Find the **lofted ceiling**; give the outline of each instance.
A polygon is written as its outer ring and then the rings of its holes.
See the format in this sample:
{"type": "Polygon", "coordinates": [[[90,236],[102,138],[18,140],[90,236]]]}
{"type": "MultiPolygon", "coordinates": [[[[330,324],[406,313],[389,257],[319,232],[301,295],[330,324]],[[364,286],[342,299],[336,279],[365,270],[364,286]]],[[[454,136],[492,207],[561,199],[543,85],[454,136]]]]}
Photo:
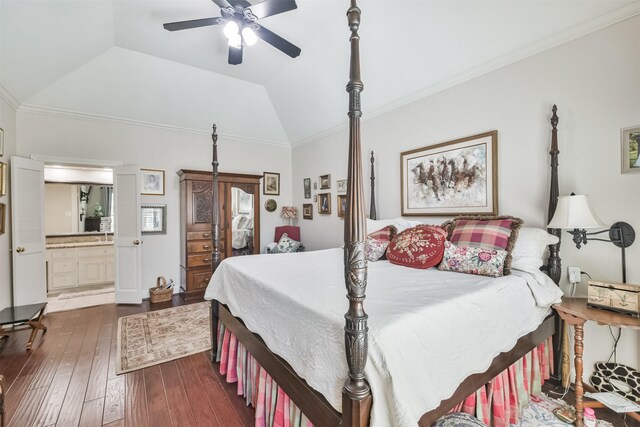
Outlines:
{"type": "MultiPolygon", "coordinates": [[[[264,141],[294,144],[335,129],[346,122],[346,85],[348,73],[348,31],[345,14],[348,0],[298,0],[298,10],[260,20],[261,24],[299,46],[303,53],[294,60],[262,41],[245,49],[242,65],[227,65],[227,44],[220,25],[168,33],[162,23],[219,16],[219,8],[210,0],[0,0],[0,84],[25,107],[36,107],[166,125],[178,128],[207,131],[214,120],[223,133],[264,141]]],[[[495,0],[460,0],[438,1],[412,0],[360,0],[363,13],[361,32],[362,66],[364,83],[363,106],[364,114],[384,111],[610,24],[640,12],[640,1],[592,0],[495,0]]]]}

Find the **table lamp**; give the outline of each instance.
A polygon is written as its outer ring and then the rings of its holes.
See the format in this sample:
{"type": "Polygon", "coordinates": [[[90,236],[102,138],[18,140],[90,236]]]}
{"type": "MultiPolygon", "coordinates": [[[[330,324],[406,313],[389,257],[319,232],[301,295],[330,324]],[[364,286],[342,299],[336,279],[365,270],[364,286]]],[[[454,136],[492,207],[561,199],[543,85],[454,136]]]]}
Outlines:
{"type": "Polygon", "coordinates": [[[297,208],[295,207],[287,206],[283,206],[281,215],[283,219],[284,218],[289,220],[289,226],[291,226],[291,220],[297,218],[297,208]]]}
{"type": "Polygon", "coordinates": [[[591,209],[586,195],[576,195],[572,193],[570,196],[559,196],[555,213],[547,228],[558,229],[572,229],[567,232],[573,236],[573,241],[578,249],[585,245],[590,241],[599,241],[610,242],[621,249],[622,253],[622,281],[626,284],[626,264],[625,249],[633,244],[635,240],[635,231],[631,225],[625,222],[616,222],[608,229],[589,233],[585,230],[604,227],[604,225],[591,209]],[[609,232],[609,239],[595,238],[593,236],[609,232]]]}

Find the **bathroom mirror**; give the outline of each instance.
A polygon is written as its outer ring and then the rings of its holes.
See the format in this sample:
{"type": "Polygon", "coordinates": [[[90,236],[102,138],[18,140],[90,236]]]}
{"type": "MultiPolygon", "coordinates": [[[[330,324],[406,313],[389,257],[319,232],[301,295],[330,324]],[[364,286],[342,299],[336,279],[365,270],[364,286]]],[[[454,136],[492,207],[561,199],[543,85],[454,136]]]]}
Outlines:
{"type": "Polygon", "coordinates": [[[48,236],[53,235],[103,233],[113,233],[113,186],[104,184],[90,184],[60,183],[46,182],[45,187],[45,232],[48,236]]]}

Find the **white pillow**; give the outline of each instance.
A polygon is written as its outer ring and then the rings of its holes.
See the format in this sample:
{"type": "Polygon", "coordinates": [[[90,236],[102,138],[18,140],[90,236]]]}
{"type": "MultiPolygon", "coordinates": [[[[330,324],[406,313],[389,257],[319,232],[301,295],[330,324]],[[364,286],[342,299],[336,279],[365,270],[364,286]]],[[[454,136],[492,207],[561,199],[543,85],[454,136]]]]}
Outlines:
{"type": "Polygon", "coordinates": [[[519,234],[514,246],[512,253],[512,260],[511,267],[517,269],[521,269],[530,267],[537,268],[541,267],[545,263],[543,259],[547,246],[558,243],[559,239],[558,237],[549,233],[544,229],[527,227],[523,227],[519,229],[519,234]]]}
{"type": "Polygon", "coordinates": [[[413,226],[407,220],[401,217],[393,219],[377,220],[372,220],[368,218],[366,219],[367,233],[369,234],[373,232],[377,231],[389,225],[393,225],[397,228],[397,232],[399,233],[408,228],[410,228],[413,226]]]}

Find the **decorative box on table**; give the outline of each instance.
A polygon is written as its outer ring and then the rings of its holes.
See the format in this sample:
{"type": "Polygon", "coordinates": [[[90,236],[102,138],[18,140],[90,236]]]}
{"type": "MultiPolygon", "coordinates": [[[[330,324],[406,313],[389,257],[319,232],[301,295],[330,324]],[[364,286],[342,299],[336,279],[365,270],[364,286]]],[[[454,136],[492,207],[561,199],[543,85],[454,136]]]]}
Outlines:
{"type": "Polygon", "coordinates": [[[614,311],[632,315],[636,317],[640,317],[640,285],[612,283],[590,280],[588,283],[588,305],[592,307],[603,308],[614,311]]]}

